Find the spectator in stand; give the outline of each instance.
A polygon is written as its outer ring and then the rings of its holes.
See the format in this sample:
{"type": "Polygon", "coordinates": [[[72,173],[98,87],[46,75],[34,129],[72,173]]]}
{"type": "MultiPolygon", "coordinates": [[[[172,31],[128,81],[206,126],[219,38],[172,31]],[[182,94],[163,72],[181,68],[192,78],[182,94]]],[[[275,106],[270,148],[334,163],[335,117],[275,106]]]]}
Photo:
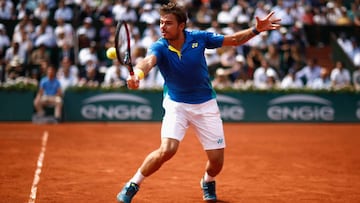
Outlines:
{"type": "Polygon", "coordinates": [[[236,47],[224,47],[223,50],[222,54],[220,56],[220,67],[221,65],[224,69],[228,69],[235,65],[236,58],[237,54],[236,49],[236,47]]]}
{"type": "Polygon", "coordinates": [[[108,68],[106,71],[102,85],[102,86],[111,87],[122,87],[126,85],[126,78],[128,77],[129,73],[126,67],[122,66],[118,61],[119,60],[113,60],[113,65],[109,67],[108,68]]]}
{"type": "Polygon", "coordinates": [[[14,5],[12,1],[8,0],[1,0],[0,3],[0,19],[3,20],[9,20],[13,19],[14,15],[13,10],[14,12],[14,5]]]}
{"type": "Polygon", "coordinates": [[[56,39],[53,27],[48,23],[48,19],[43,19],[40,24],[35,27],[35,46],[40,46],[40,44],[44,44],[46,46],[50,48],[52,48],[56,46],[56,39]]]}
{"type": "Polygon", "coordinates": [[[31,39],[31,35],[25,31],[24,27],[21,27],[17,33],[14,33],[12,40],[19,43],[20,49],[24,51],[26,55],[26,60],[33,50],[33,39],[31,39]]]}
{"type": "Polygon", "coordinates": [[[286,76],[281,80],[280,88],[283,89],[299,89],[304,87],[303,83],[302,82],[299,78],[296,78],[296,74],[295,70],[290,70],[286,76]]]}
{"type": "Polygon", "coordinates": [[[20,46],[19,42],[13,41],[11,47],[8,48],[5,53],[5,59],[4,57],[5,64],[9,64],[11,60],[12,61],[16,56],[18,58],[21,64],[25,63],[27,58],[25,50],[21,49],[20,46]]]}
{"type": "Polygon", "coordinates": [[[205,59],[207,63],[210,76],[210,78],[214,78],[214,77],[216,70],[220,65],[220,55],[218,54],[216,49],[205,49],[205,59]]]}
{"type": "Polygon", "coordinates": [[[210,9],[209,8],[209,4],[203,3],[202,5],[201,3],[199,10],[196,12],[195,17],[195,21],[196,23],[205,24],[210,24],[212,20],[213,11],[210,9]]]}
{"type": "Polygon", "coordinates": [[[360,91],[360,66],[357,66],[357,70],[354,71],[352,75],[352,79],[355,90],[360,91]]]}
{"type": "Polygon", "coordinates": [[[38,7],[35,8],[34,13],[34,17],[39,20],[48,19],[50,14],[49,8],[48,10],[46,3],[44,2],[46,1],[39,1],[38,7]]]}
{"type": "Polygon", "coordinates": [[[335,66],[332,70],[330,76],[332,87],[335,89],[340,89],[345,88],[350,86],[351,82],[351,78],[350,71],[344,67],[344,63],[341,61],[336,61],[335,66]]]}
{"type": "Polygon", "coordinates": [[[355,66],[360,66],[360,48],[359,39],[358,39],[354,37],[352,39],[353,46],[353,50],[350,56],[351,59],[355,66]]]}
{"type": "Polygon", "coordinates": [[[112,15],[112,11],[113,1],[111,0],[104,0],[103,2],[102,0],[96,8],[96,16],[98,16],[98,19],[103,20],[105,18],[110,18],[114,15],[112,15]]]}
{"type": "Polygon", "coordinates": [[[93,19],[90,17],[86,17],[83,22],[83,26],[82,24],[77,30],[78,35],[82,34],[83,32],[86,35],[89,40],[94,41],[97,36],[97,31],[93,24],[93,19]]]}
{"type": "Polygon", "coordinates": [[[116,1],[114,6],[112,8],[112,13],[116,21],[124,20],[128,22],[132,22],[134,23],[138,21],[138,16],[135,10],[131,7],[130,6],[130,1],[128,0],[118,0],[120,1],[116,1]]]}
{"type": "Polygon", "coordinates": [[[268,60],[263,59],[261,62],[261,66],[256,69],[254,73],[254,77],[253,81],[254,83],[254,87],[260,89],[269,89],[273,87],[277,82],[279,79],[278,75],[275,70],[271,67],[270,67],[268,62],[266,61],[268,60]]]}
{"type": "Polygon", "coordinates": [[[64,57],[61,62],[61,65],[58,70],[57,74],[57,78],[59,81],[61,85],[61,88],[63,93],[70,87],[76,86],[78,82],[79,78],[79,74],[78,67],[75,66],[72,62],[70,58],[66,57],[64,57]]]}
{"type": "Polygon", "coordinates": [[[262,65],[261,64],[261,63],[264,59],[264,57],[262,53],[259,49],[255,47],[251,47],[249,52],[246,56],[247,71],[248,73],[249,79],[253,79],[253,75],[256,68],[262,65]]]}
{"type": "Polygon", "coordinates": [[[218,68],[216,71],[215,77],[212,81],[212,86],[216,89],[224,89],[232,87],[232,83],[229,77],[226,73],[225,69],[221,68],[218,68]]]}
{"type": "Polygon", "coordinates": [[[27,75],[25,67],[23,63],[19,57],[18,56],[14,56],[10,62],[9,64],[8,62],[5,72],[5,82],[9,82],[7,83],[14,81],[18,78],[20,77],[24,77],[27,75]]]}
{"type": "Polygon", "coordinates": [[[152,4],[150,3],[145,3],[143,7],[140,9],[139,13],[140,17],[139,18],[139,22],[147,23],[148,24],[152,24],[157,22],[160,18],[159,12],[154,9],[152,4]]]}
{"type": "Polygon", "coordinates": [[[31,40],[34,40],[34,38],[33,36],[35,32],[35,27],[32,18],[31,19],[30,15],[24,15],[16,25],[14,29],[13,39],[16,38],[17,35],[23,31],[24,32],[30,35],[31,40]]]}
{"type": "Polygon", "coordinates": [[[39,89],[36,96],[34,100],[34,104],[36,111],[37,116],[41,117],[45,115],[44,106],[53,106],[55,107],[54,116],[57,121],[61,121],[62,109],[62,93],[61,86],[59,81],[56,77],[56,69],[53,65],[49,65],[47,68],[47,72],[46,77],[45,77],[41,79],[39,89]]]}
{"type": "Polygon", "coordinates": [[[346,7],[343,6],[339,9],[341,10],[341,14],[339,18],[336,21],[336,25],[343,26],[349,26],[353,24],[351,19],[349,18],[346,7]]]}
{"type": "Polygon", "coordinates": [[[89,59],[91,59],[94,63],[98,64],[99,62],[99,60],[97,52],[97,43],[94,41],[92,41],[89,46],[89,47],[82,48],[79,52],[78,56],[80,65],[85,66],[89,59]]]}
{"type": "Polygon", "coordinates": [[[46,61],[50,62],[51,57],[49,52],[45,44],[43,43],[41,43],[31,54],[29,60],[29,64],[31,67],[32,68],[39,68],[41,64],[42,61],[46,61]]]}
{"type": "Polygon", "coordinates": [[[233,68],[231,70],[230,68],[232,78],[235,78],[233,83],[233,87],[236,89],[246,89],[252,85],[252,82],[249,78],[247,70],[246,71],[247,67],[246,61],[244,56],[240,54],[239,53],[236,57],[236,62],[233,68]]]}
{"type": "Polygon", "coordinates": [[[315,78],[311,83],[308,83],[307,87],[311,88],[309,89],[319,90],[326,89],[324,90],[329,90],[331,87],[331,81],[329,75],[329,70],[326,68],[321,68],[320,75],[320,77],[319,78],[315,78]]]}
{"type": "Polygon", "coordinates": [[[1,65],[1,61],[5,55],[5,51],[10,45],[10,39],[8,35],[7,34],[4,24],[1,24],[0,22],[0,67],[1,65]]]}
{"type": "Polygon", "coordinates": [[[54,15],[54,19],[57,20],[60,18],[67,22],[69,22],[73,20],[73,13],[72,9],[66,6],[65,4],[65,0],[59,0],[57,9],[55,11],[54,15]]]}
{"type": "Polygon", "coordinates": [[[54,30],[55,35],[57,44],[58,47],[62,47],[63,43],[67,43],[70,47],[73,47],[74,35],[74,30],[73,26],[69,23],[65,22],[65,21],[63,18],[59,17],[56,21],[56,26],[54,30]]]}
{"type": "Polygon", "coordinates": [[[312,83],[315,79],[320,77],[321,69],[322,68],[318,65],[317,64],[317,60],[316,58],[312,58],[307,60],[307,64],[300,70],[296,73],[296,78],[302,80],[304,85],[307,86],[312,83]]]}
{"type": "Polygon", "coordinates": [[[301,21],[306,25],[313,25],[315,24],[314,20],[314,16],[313,7],[312,9],[311,5],[306,5],[305,8],[305,12],[303,16],[302,15],[302,19],[301,21]]]}
{"type": "Polygon", "coordinates": [[[343,32],[342,31],[337,39],[337,42],[347,55],[351,57],[353,53],[354,49],[353,42],[347,37],[346,33],[343,32]]]}
{"type": "Polygon", "coordinates": [[[114,23],[112,19],[113,18],[104,18],[103,21],[103,25],[100,29],[99,34],[100,42],[100,46],[105,47],[106,44],[109,40],[112,34],[112,30],[114,29],[114,23]]]}
{"type": "Polygon", "coordinates": [[[220,12],[217,15],[217,21],[221,24],[226,24],[233,23],[235,22],[235,18],[232,15],[230,11],[230,3],[226,1],[225,0],[222,4],[220,12]]]}
{"type": "Polygon", "coordinates": [[[276,45],[275,44],[271,44],[267,46],[267,50],[264,55],[264,58],[268,61],[269,65],[279,72],[281,65],[280,67],[281,60],[281,56],[278,50],[276,45]]]}

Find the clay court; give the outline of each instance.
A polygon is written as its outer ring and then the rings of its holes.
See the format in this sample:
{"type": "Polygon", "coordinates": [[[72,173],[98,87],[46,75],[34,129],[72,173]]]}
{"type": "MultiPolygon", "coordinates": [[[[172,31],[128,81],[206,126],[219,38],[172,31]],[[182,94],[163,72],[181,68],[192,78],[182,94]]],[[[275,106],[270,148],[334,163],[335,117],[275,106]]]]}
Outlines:
{"type": "MultiPolygon", "coordinates": [[[[29,123],[0,123],[0,130],[0,202],[13,203],[35,202],[42,203],[55,202],[68,203],[95,202],[93,203],[115,202],[116,195],[123,185],[133,174],[142,161],[144,156],[159,145],[160,122],[151,123],[66,123],[55,125],[36,125],[29,123]],[[29,200],[32,189],[34,197],[34,201],[29,200]],[[37,175],[41,178],[33,180],[37,175]]],[[[227,146],[224,170],[217,178],[217,191],[219,200],[224,203],[253,202],[360,202],[360,126],[356,124],[269,124],[225,123],[225,131],[227,146]]],[[[138,203],[191,203],[202,202],[199,181],[204,172],[205,155],[192,129],[190,128],[176,155],[156,173],[143,183],[133,202],[138,203]]]]}

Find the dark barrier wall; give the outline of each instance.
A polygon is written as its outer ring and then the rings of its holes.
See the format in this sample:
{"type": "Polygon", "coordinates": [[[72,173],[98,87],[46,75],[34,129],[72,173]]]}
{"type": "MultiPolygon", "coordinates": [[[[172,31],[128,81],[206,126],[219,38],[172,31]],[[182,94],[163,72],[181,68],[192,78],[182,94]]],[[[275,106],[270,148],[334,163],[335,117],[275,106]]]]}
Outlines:
{"type": "MultiPolygon", "coordinates": [[[[226,93],[217,93],[217,99],[222,117],[225,122],[360,122],[360,94],[356,93],[345,93],[341,92],[323,93],[285,93],[263,92],[228,92],[226,93]]],[[[151,92],[143,91],[121,92],[80,91],[82,92],[66,92],[64,99],[64,122],[101,121],[161,121],[164,112],[162,106],[162,92],[151,92]]],[[[0,91],[0,121],[30,121],[34,110],[33,106],[34,92],[22,92],[0,91]]]]}
{"type": "Polygon", "coordinates": [[[30,91],[0,91],[0,121],[30,121],[32,117],[33,111],[33,101],[35,94],[34,92],[30,91]]]}

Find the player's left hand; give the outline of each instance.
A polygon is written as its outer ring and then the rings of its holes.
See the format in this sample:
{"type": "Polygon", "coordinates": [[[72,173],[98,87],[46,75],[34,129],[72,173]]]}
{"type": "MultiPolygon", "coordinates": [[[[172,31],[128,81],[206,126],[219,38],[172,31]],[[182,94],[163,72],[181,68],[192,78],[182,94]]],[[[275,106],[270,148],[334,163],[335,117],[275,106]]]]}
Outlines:
{"type": "Polygon", "coordinates": [[[269,13],[265,18],[261,19],[258,17],[256,17],[256,30],[260,32],[265,31],[278,29],[280,26],[279,22],[282,20],[278,18],[273,19],[274,11],[273,11],[269,13]]]}

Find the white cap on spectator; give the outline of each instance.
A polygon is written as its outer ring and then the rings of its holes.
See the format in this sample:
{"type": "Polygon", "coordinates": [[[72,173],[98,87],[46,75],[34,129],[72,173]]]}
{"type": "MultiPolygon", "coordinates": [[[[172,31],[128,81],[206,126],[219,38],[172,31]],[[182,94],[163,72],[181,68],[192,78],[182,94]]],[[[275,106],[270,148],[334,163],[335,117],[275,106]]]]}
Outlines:
{"type": "Polygon", "coordinates": [[[91,17],[87,17],[84,19],[84,23],[92,23],[92,18],[91,17]]]}
{"type": "Polygon", "coordinates": [[[152,5],[150,3],[146,3],[143,7],[144,10],[151,10],[152,9],[152,5]]]}
{"type": "Polygon", "coordinates": [[[245,62],[245,59],[243,55],[240,54],[236,56],[235,60],[238,62],[245,62]]]}
{"type": "Polygon", "coordinates": [[[279,33],[286,34],[287,32],[287,28],[283,27],[281,27],[279,31],[281,32],[279,33]]]}
{"type": "Polygon", "coordinates": [[[218,68],[216,71],[216,75],[220,76],[224,76],[225,74],[225,69],[221,68],[218,68]]]}

